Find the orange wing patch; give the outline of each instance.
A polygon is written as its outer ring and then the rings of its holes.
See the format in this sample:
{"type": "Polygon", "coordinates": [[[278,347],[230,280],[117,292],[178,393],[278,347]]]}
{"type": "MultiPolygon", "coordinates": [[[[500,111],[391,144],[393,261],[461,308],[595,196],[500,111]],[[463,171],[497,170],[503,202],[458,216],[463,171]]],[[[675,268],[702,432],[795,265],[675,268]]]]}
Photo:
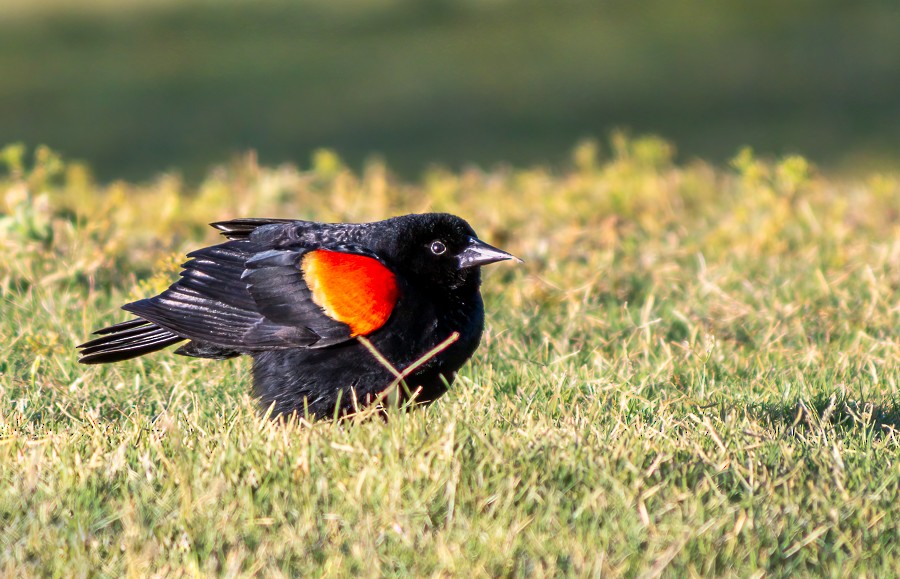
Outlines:
{"type": "Polygon", "coordinates": [[[361,255],[325,250],[316,250],[306,254],[302,259],[301,266],[307,285],[311,291],[313,301],[331,318],[348,325],[351,329],[351,337],[370,334],[384,325],[390,316],[399,295],[396,279],[393,273],[376,259],[361,255]]]}

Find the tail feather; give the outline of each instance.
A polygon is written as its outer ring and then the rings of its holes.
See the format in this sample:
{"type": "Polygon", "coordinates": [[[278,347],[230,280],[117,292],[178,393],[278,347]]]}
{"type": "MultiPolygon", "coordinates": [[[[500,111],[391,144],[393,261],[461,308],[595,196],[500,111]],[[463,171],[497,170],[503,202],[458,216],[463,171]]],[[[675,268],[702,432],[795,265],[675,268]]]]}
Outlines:
{"type": "Polygon", "coordinates": [[[107,352],[126,349],[130,350],[143,345],[157,342],[171,337],[170,333],[164,330],[154,330],[142,334],[138,336],[130,336],[117,340],[110,340],[84,347],[81,352],[82,355],[88,355],[96,353],[107,352]]]}
{"type": "Polygon", "coordinates": [[[146,320],[139,318],[134,318],[134,319],[119,323],[93,332],[96,335],[104,335],[134,328],[144,325],[148,323],[146,320]]]}
{"type": "Polygon", "coordinates": [[[131,344],[154,336],[159,337],[159,332],[166,332],[153,324],[145,324],[140,327],[107,334],[84,343],[78,346],[82,355],[87,354],[107,348],[131,344]]]}
{"type": "Polygon", "coordinates": [[[116,362],[133,358],[159,350],[182,341],[186,339],[163,328],[145,320],[138,318],[95,331],[96,334],[101,336],[78,346],[81,356],[79,362],[83,364],[96,364],[116,362]]]}

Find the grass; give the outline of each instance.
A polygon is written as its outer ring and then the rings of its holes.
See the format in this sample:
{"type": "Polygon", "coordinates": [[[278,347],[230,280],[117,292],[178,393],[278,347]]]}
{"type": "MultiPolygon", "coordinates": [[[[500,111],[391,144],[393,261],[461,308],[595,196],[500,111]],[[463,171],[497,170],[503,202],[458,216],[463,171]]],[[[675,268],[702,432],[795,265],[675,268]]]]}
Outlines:
{"type": "Polygon", "coordinates": [[[214,170],[194,189],[167,174],[148,184],[96,185],[87,170],[40,148],[33,159],[16,146],[5,149],[0,222],[0,329],[6,345],[0,355],[0,569],[6,575],[596,575],[891,575],[899,568],[898,332],[900,325],[900,178],[883,174],[846,182],[827,178],[799,157],[765,161],[744,150],[728,167],[672,163],[672,147],[659,139],[615,136],[608,146],[582,143],[564,169],[433,170],[416,183],[400,182],[377,162],[354,175],[331,152],[320,151],[308,169],[259,167],[251,155],[214,170]],[[235,216],[289,216],[330,220],[365,220],[431,208],[466,216],[485,239],[524,257],[525,265],[493,267],[483,284],[489,318],[484,342],[450,393],[429,409],[358,423],[272,423],[260,415],[250,396],[247,360],[208,362],[161,354],[108,367],[79,367],[73,347],[93,329],[124,318],[119,304],[165,287],[185,251],[217,238],[204,223],[235,216]]]}

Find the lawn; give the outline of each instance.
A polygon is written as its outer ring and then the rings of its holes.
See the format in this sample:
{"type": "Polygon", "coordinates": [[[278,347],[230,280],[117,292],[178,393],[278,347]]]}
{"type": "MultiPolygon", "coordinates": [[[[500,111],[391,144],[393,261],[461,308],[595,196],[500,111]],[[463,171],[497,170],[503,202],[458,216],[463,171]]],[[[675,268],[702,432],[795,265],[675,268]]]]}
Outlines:
{"type": "Polygon", "coordinates": [[[656,138],[613,136],[608,143],[583,143],[558,167],[431,170],[416,182],[401,180],[376,161],[354,174],[332,152],[319,151],[308,166],[260,167],[252,154],[222,165],[194,186],[169,173],[146,183],[97,184],[85,167],[61,159],[47,149],[5,148],[0,181],[0,332],[6,345],[0,353],[0,572],[6,575],[392,575],[527,576],[558,575],[890,575],[898,572],[900,379],[900,176],[886,174],[837,179],[797,157],[761,160],[745,149],[729,164],[675,163],[673,146],[656,138]],[[118,305],[166,287],[186,252],[217,239],[208,222],[239,216],[285,216],[326,220],[367,220],[424,210],[449,211],[467,217],[484,239],[525,258],[525,264],[490,267],[484,283],[488,323],[482,345],[449,394],[428,409],[392,414],[390,419],[338,423],[270,422],[251,399],[248,361],[200,361],[163,353],[111,366],[80,367],[73,347],[100,326],[125,319],[118,305]]]}

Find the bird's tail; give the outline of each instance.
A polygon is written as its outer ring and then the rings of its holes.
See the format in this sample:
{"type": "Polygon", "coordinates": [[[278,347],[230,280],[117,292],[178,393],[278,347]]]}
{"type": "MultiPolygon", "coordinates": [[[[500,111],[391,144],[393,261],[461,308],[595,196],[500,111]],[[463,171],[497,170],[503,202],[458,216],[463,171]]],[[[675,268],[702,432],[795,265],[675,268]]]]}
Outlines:
{"type": "Polygon", "coordinates": [[[133,358],[156,351],[177,343],[186,339],[159,326],[141,318],[131,320],[104,328],[93,332],[99,337],[78,346],[81,356],[78,361],[83,364],[96,364],[116,362],[133,358]]]}

